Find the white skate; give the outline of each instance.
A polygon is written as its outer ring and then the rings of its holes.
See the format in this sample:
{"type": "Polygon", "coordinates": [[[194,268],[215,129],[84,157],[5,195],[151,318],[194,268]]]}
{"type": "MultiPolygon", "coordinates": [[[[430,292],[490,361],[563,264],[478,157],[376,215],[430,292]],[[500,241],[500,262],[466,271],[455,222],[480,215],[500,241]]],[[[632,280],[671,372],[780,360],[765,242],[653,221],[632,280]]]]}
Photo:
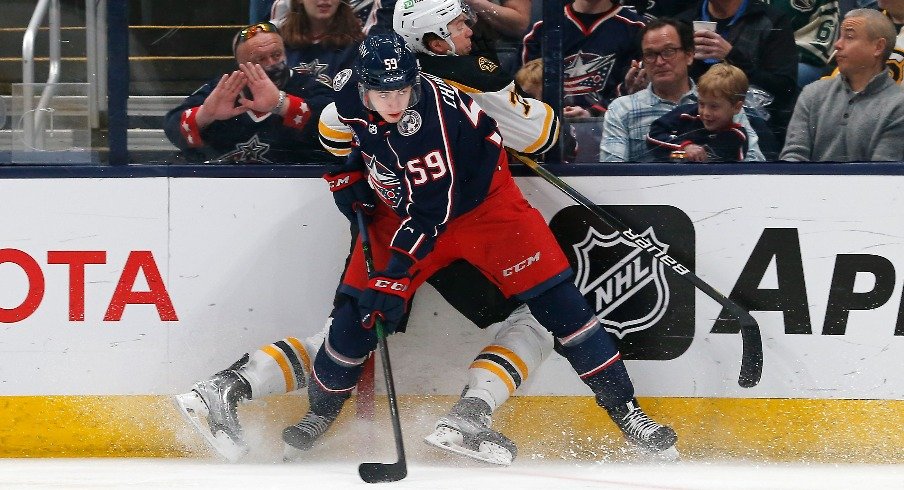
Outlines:
{"type": "Polygon", "coordinates": [[[502,434],[490,429],[491,419],[489,408],[485,401],[475,398],[461,398],[452,409],[449,414],[439,419],[435,426],[435,430],[424,439],[426,443],[441,449],[488,463],[507,466],[511,464],[517,453],[516,445],[502,434]]]}
{"type": "Polygon", "coordinates": [[[190,392],[175,396],[174,401],[177,407],[184,416],[215,451],[230,462],[236,462],[248,453],[249,449],[243,438],[236,411],[237,404],[241,400],[250,398],[250,391],[246,381],[233,371],[225,371],[216,375],[211,379],[197,383],[190,392]]]}

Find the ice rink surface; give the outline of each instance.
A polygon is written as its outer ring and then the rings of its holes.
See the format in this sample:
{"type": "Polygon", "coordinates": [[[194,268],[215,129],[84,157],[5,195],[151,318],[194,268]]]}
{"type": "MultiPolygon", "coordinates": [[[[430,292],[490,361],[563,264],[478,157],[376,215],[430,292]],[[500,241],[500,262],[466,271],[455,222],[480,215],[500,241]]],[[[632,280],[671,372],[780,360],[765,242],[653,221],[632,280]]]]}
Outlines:
{"type": "Polygon", "coordinates": [[[904,466],[837,465],[715,464],[683,462],[668,464],[582,463],[562,463],[519,461],[507,468],[472,465],[461,467],[437,464],[410,463],[408,477],[398,482],[371,485],[359,480],[356,461],[321,461],[284,464],[228,464],[192,459],[4,459],[0,460],[0,488],[106,489],[113,488],[146,489],[198,488],[223,489],[329,489],[373,488],[412,489],[577,489],[581,488],[677,490],[696,489],[794,489],[904,489],[904,466]]]}

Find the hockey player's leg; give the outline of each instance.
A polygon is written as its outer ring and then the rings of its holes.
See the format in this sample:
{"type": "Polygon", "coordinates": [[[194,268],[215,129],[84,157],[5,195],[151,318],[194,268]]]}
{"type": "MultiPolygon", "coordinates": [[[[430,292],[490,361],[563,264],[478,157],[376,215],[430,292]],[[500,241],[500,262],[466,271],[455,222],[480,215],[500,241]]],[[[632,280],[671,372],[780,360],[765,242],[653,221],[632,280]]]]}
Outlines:
{"type": "Polygon", "coordinates": [[[452,452],[495,464],[510,465],[517,453],[516,445],[502,434],[492,429],[492,413],[501,406],[551,351],[553,342],[551,334],[538,323],[525,304],[518,308],[504,321],[499,324],[494,342],[483,349],[474,360],[469,369],[469,382],[459,400],[448,414],[438,420],[434,432],[425,438],[427,443],[452,452]]]}
{"type": "Polygon", "coordinates": [[[634,387],[615,344],[577,290],[571,282],[563,282],[527,302],[540,322],[556,336],[560,344],[558,352],[566,358],[580,377],[594,392],[597,402],[609,415],[627,439],[638,448],[668,459],[677,459],[676,436],[674,430],[651,419],[639,406],[634,398],[634,387]]]}
{"type": "Polygon", "coordinates": [[[316,441],[323,435],[336,419],[355,386],[362,371],[364,361],[376,345],[376,338],[373,331],[363,329],[358,318],[356,302],[347,300],[334,310],[334,321],[326,339],[315,356],[310,381],[308,385],[309,409],[305,416],[297,423],[283,430],[282,438],[285,443],[285,460],[291,460],[298,458],[302,452],[311,449],[316,441]]]}
{"type": "Polygon", "coordinates": [[[327,327],[303,341],[291,337],[272,343],[244,356],[230,367],[194,385],[190,391],[176,396],[175,401],[180,411],[212,448],[229,461],[235,462],[245,455],[249,449],[244,439],[237,412],[238,405],[250,399],[290,392],[304,387],[307,383],[307,374],[311,369],[311,357],[322,343],[327,327]]]}

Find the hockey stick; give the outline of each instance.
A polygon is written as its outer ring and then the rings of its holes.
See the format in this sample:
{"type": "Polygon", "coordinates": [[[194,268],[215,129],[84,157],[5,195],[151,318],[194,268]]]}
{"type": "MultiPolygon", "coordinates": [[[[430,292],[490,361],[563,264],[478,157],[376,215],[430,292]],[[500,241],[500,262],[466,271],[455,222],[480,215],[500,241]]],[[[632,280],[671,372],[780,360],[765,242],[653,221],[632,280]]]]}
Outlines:
{"type": "MultiPolygon", "coordinates": [[[[742,355],[740,372],[738,382],[741,387],[749,388],[757,385],[761,378],[763,362],[762,341],[759,327],[757,322],[750,313],[735,302],[721,294],[687,268],[680,264],[671,257],[673,264],[662,261],[656,253],[642,246],[637,247],[668,267],[714,300],[736,317],[739,323],[742,340],[742,355]]],[[[575,201],[585,207],[604,222],[613,228],[631,243],[636,243],[638,236],[631,228],[615,216],[590,200],[532,159],[519,154],[512,153],[515,157],[526,165],[539,176],[559,189],[575,201]]]]}
{"type": "MultiPolygon", "coordinates": [[[[400,421],[388,347],[381,318],[376,318],[374,323],[378,342],[389,404],[390,413],[398,459],[397,463],[361,463],[358,468],[361,479],[368,483],[391,482],[401,480],[407,476],[407,468],[400,421]]],[[[374,266],[366,220],[363,210],[358,209],[356,213],[363,253],[368,276],[374,273],[374,266]]]]}

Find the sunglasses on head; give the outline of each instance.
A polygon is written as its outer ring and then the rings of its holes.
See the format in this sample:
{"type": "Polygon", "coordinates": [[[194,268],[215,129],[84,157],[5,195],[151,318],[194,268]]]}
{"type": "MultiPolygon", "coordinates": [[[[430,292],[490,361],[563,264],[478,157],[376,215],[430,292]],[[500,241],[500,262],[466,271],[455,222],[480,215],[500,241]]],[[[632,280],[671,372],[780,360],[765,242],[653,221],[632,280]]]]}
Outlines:
{"type": "Polygon", "coordinates": [[[238,34],[235,40],[234,48],[235,48],[242,43],[249,40],[259,33],[274,33],[279,34],[278,28],[273,24],[269,22],[262,22],[256,24],[250,25],[242,29],[238,34]]]}

